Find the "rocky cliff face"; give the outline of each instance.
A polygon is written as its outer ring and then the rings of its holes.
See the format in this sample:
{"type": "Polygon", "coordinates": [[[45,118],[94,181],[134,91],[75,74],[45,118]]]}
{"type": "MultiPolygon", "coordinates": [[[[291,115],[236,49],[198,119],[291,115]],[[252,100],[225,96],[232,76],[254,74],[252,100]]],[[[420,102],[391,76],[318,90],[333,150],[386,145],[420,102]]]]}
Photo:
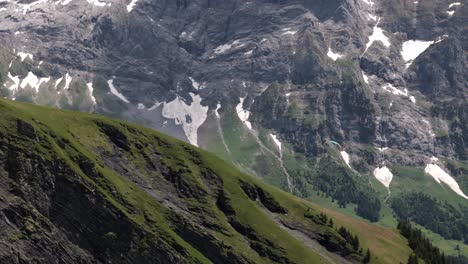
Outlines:
{"type": "Polygon", "coordinates": [[[43,0],[37,1],[4,1],[0,3],[0,39],[2,46],[0,57],[0,79],[3,83],[2,94],[7,97],[63,108],[99,113],[140,123],[213,151],[259,177],[304,197],[309,197],[318,189],[337,200],[358,203],[357,199],[344,198],[356,195],[319,187],[315,165],[323,158],[330,158],[347,170],[353,184],[361,186],[358,174],[367,176],[379,186],[394,192],[419,190],[428,182],[436,188],[435,197],[466,206],[467,180],[466,166],[468,134],[467,105],[467,3],[442,0],[416,1],[339,0],[327,1],[233,1],[157,1],[43,0]],[[416,169],[427,174],[420,181],[400,172],[400,167],[416,169]],[[429,170],[433,162],[441,170],[437,172],[429,170]]]}

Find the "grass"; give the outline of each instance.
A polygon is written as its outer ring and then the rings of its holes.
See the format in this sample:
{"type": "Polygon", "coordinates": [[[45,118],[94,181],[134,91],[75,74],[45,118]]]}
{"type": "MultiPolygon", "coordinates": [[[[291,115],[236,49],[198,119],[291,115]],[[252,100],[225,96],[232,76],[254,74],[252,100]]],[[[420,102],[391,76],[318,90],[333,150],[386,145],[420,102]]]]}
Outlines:
{"type": "Polygon", "coordinates": [[[426,193],[442,201],[446,201],[453,205],[461,204],[467,202],[463,198],[458,195],[451,189],[448,186],[439,184],[430,176],[425,174],[423,168],[413,168],[398,166],[394,166],[390,168],[394,176],[391,186],[392,196],[400,193],[409,192],[418,192],[422,190],[426,193]]]}
{"type": "MultiPolygon", "coordinates": [[[[223,212],[218,209],[212,193],[212,185],[207,183],[206,173],[211,172],[220,177],[223,189],[231,199],[236,220],[252,229],[261,240],[269,241],[275,246],[267,246],[272,253],[284,257],[296,263],[304,263],[305,258],[310,263],[326,263],[328,262],[278,225],[258,202],[250,200],[240,186],[239,179],[266,190],[277,201],[288,210],[288,214],[278,216],[287,221],[294,221],[310,227],[319,232],[326,231],[338,238],[336,230],[323,226],[314,226],[303,216],[310,210],[315,213],[323,212],[332,217],[337,225],[344,226],[359,236],[362,244],[370,248],[374,256],[372,263],[394,263],[395,259],[404,263],[409,253],[406,242],[395,229],[380,227],[338,212],[323,208],[314,203],[308,202],[267,185],[241,172],[221,159],[207,152],[152,130],[99,116],[60,110],[53,110],[42,107],[0,99],[0,123],[5,134],[16,135],[15,120],[20,119],[32,125],[37,132],[48,140],[29,146],[26,140],[22,147],[38,151],[48,159],[61,159],[83,179],[86,187],[97,190],[111,205],[136,225],[143,229],[168,249],[176,247],[184,248],[188,262],[210,263],[198,246],[187,242],[176,230],[180,223],[174,220],[175,212],[160,204],[137,184],[106,165],[99,152],[112,154],[114,150],[107,135],[99,128],[99,123],[107,124],[116,129],[126,137],[129,148],[121,158],[128,162],[120,164],[144,180],[154,180],[161,184],[165,181],[159,172],[145,168],[144,156],[161,153],[160,163],[166,168],[175,172],[179,176],[176,187],[190,188],[189,194],[199,196],[179,198],[186,205],[193,217],[216,224],[220,229],[203,229],[214,237],[218,245],[224,245],[226,250],[247,258],[256,263],[272,263],[271,259],[262,257],[245,242],[247,238],[232,228],[223,212]],[[101,176],[92,179],[82,171],[75,161],[80,157],[92,162],[101,176]],[[59,140],[66,140],[67,144],[61,146],[59,140]]],[[[17,140],[18,145],[23,144],[23,140],[17,140]]],[[[230,135],[231,145],[234,137],[230,135]]]]}

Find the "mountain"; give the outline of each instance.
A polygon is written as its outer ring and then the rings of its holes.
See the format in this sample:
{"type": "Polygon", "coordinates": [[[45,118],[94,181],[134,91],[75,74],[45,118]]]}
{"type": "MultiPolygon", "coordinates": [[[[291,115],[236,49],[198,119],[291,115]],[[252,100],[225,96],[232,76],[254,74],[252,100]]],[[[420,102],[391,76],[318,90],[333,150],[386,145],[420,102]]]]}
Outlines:
{"type": "Polygon", "coordinates": [[[0,263],[16,263],[332,263],[363,263],[368,247],[371,253],[371,263],[386,263],[405,262],[411,252],[405,239],[394,229],[380,227],[328,210],[267,185],[245,174],[213,155],[192,146],[149,129],[99,116],[51,109],[0,99],[0,263]]]}
{"type": "Polygon", "coordinates": [[[464,1],[434,0],[417,1],[409,0],[381,1],[373,0],[254,0],[250,1],[180,0],[175,1],[123,0],[11,0],[0,2],[0,90],[3,97],[55,107],[97,113],[130,121],[155,129],[211,151],[245,171],[300,197],[315,201],[329,208],[387,226],[396,226],[396,218],[407,218],[447,240],[452,249],[457,243],[467,248],[468,213],[468,118],[467,7],[464,1]]]}

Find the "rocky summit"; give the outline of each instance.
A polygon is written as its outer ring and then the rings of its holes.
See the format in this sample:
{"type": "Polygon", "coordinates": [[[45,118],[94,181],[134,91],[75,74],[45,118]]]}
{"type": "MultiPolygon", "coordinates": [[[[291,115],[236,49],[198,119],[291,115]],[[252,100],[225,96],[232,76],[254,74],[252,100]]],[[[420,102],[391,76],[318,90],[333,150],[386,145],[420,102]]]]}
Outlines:
{"type": "Polygon", "coordinates": [[[226,161],[268,183],[325,207],[385,226],[395,227],[398,219],[408,219],[425,228],[425,233],[449,255],[468,254],[468,12],[467,2],[459,0],[250,0],[56,0],[0,0],[0,95],[6,98],[59,108],[93,113],[126,120],[163,132],[214,153],[226,161]]]}

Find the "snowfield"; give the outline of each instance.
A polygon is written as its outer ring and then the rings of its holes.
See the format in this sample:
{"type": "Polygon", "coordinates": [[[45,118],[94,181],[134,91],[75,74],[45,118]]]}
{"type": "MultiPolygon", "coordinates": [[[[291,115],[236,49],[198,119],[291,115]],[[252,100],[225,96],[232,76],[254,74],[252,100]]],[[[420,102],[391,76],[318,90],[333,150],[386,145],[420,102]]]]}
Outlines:
{"type": "Polygon", "coordinates": [[[385,166],[381,167],[377,167],[373,172],[374,177],[386,187],[389,188],[390,185],[393,178],[393,175],[389,169],[385,166]]]}
{"type": "Polygon", "coordinates": [[[201,97],[192,93],[189,93],[192,99],[192,103],[189,105],[187,105],[183,98],[179,97],[168,103],[164,103],[163,107],[162,112],[163,117],[170,119],[174,119],[177,125],[181,125],[184,132],[189,141],[193,145],[198,146],[198,129],[205,121],[207,117],[208,111],[208,106],[201,106],[201,97]]]}
{"type": "Polygon", "coordinates": [[[415,59],[422,53],[431,45],[435,42],[433,41],[411,40],[410,40],[403,42],[401,50],[401,54],[403,58],[406,63],[406,68],[410,66],[413,60],[415,59]]]}
{"type": "Polygon", "coordinates": [[[453,178],[441,168],[438,165],[434,164],[427,164],[425,168],[425,172],[431,176],[436,180],[436,182],[440,184],[442,182],[446,184],[456,193],[466,199],[468,199],[468,196],[465,195],[454,178],[453,178]]]}

